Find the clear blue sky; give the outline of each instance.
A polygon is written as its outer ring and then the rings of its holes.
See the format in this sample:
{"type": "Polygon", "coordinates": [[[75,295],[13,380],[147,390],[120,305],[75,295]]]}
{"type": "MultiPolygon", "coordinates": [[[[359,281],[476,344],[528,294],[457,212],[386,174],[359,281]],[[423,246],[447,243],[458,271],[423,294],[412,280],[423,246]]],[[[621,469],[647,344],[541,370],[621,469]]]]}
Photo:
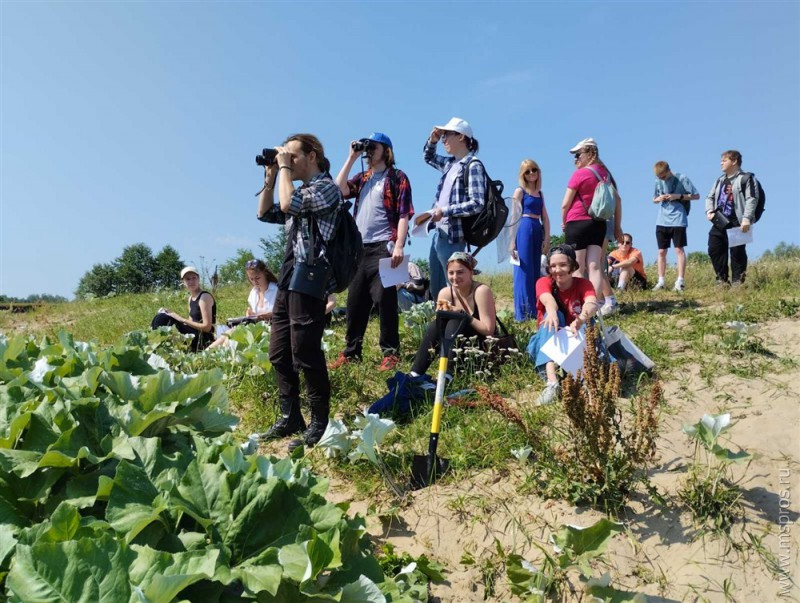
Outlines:
{"type": "MultiPolygon", "coordinates": [[[[254,219],[261,172],[254,162],[255,153],[297,131],[315,132],[324,143],[336,174],[344,159],[349,141],[379,129],[392,137],[399,165],[410,175],[416,210],[430,208],[439,174],[422,162],[422,145],[432,126],[456,115],[471,121],[489,172],[513,190],[520,160],[530,156],[541,164],[547,207],[556,214],[573,165],[567,150],[582,137],[593,136],[619,184],[624,206],[624,226],[650,263],[655,256],[652,164],[662,158],[690,177],[704,197],[719,172],[720,151],[733,147],[744,153],[743,167],[756,173],[768,193],[767,211],[757,227],[751,258],[782,241],[800,243],[799,183],[800,147],[800,4],[796,2],[711,2],[403,3],[1,2],[0,293],[18,296],[44,292],[71,296],[81,275],[95,263],[111,261],[129,244],[143,241],[156,252],[171,243],[188,263],[222,264],[240,247],[257,248],[258,239],[275,231],[254,219]]],[[[705,251],[707,226],[697,206],[690,216],[689,251],[705,251]]],[[[428,255],[423,241],[413,244],[412,255],[428,255]]],[[[480,259],[482,269],[494,264],[493,251],[480,259]]]]}

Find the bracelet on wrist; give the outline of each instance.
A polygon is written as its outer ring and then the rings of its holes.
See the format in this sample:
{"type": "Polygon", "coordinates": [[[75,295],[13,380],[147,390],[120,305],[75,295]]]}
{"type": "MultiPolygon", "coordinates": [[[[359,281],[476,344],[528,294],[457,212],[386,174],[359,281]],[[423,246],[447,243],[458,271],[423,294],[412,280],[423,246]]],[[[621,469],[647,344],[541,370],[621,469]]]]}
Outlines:
{"type": "Polygon", "coordinates": [[[293,171],[293,167],[284,165],[280,166],[279,167],[279,171],[282,169],[287,169],[291,171],[293,171]]]}

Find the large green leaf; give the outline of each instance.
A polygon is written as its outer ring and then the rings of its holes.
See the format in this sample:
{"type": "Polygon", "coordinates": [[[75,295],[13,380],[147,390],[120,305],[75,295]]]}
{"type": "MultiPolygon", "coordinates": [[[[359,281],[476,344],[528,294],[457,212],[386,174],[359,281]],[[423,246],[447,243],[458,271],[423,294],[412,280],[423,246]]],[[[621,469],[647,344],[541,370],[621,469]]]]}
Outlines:
{"type": "Polygon", "coordinates": [[[131,583],[139,587],[148,603],[171,603],[183,589],[194,583],[213,576],[219,554],[219,550],[210,550],[175,553],[169,553],[135,545],[131,548],[138,554],[129,569],[131,583]]]}
{"type": "Polygon", "coordinates": [[[81,525],[81,520],[77,509],[68,503],[61,503],[56,509],[48,521],[49,527],[41,536],[40,542],[61,542],[71,540],[75,536],[81,525]]]}
{"type": "Polygon", "coordinates": [[[126,461],[121,461],[118,466],[106,513],[106,519],[117,532],[123,534],[126,542],[132,541],[141,530],[154,521],[164,521],[160,514],[167,509],[167,505],[143,469],[126,461]]]}
{"type": "Polygon", "coordinates": [[[386,598],[375,583],[367,577],[362,575],[354,582],[345,586],[342,590],[340,603],[386,603],[386,598]]]}
{"type": "Polygon", "coordinates": [[[603,518],[591,526],[585,527],[570,525],[563,526],[552,538],[553,542],[561,556],[559,560],[563,569],[565,565],[573,562],[576,558],[586,560],[599,556],[604,552],[610,539],[615,534],[623,531],[622,524],[603,518]]]}
{"type": "Polygon", "coordinates": [[[33,546],[17,544],[16,553],[6,581],[11,603],[71,603],[126,602],[130,597],[130,588],[126,570],[132,559],[131,553],[121,548],[111,536],[105,535],[99,538],[86,538],[76,541],[37,544],[33,546]]]}
{"type": "Polygon", "coordinates": [[[2,567],[6,558],[15,547],[17,543],[17,539],[14,535],[14,530],[10,525],[0,524],[0,567],[2,567]]]}

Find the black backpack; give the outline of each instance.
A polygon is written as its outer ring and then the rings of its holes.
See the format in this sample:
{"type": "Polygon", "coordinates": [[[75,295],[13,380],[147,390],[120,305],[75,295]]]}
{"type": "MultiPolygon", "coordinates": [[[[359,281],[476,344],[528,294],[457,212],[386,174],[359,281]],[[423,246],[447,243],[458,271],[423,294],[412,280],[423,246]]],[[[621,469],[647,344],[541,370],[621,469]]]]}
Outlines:
{"type": "MultiPolygon", "coordinates": [[[[508,215],[508,209],[502,194],[504,187],[502,181],[491,179],[486,171],[484,166],[486,194],[484,204],[479,213],[474,215],[461,218],[464,232],[464,238],[467,244],[478,248],[473,255],[477,254],[486,245],[495,240],[505,225],[508,215]]],[[[476,161],[481,162],[474,158],[464,164],[462,176],[464,189],[466,191],[468,187],[468,167],[471,162],[476,161]]]]}
{"type": "Polygon", "coordinates": [[[752,186],[755,185],[755,190],[753,190],[753,196],[757,198],[757,203],[753,223],[755,223],[759,221],[765,209],[765,201],[766,199],[765,192],[759,181],[755,177],[753,173],[742,172],[741,189],[742,194],[746,197],[746,190],[748,183],[752,186]]]}
{"type": "Polygon", "coordinates": [[[326,250],[326,257],[331,266],[336,286],[334,292],[341,292],[347,289],[361,263],[364,252],[362,236],[350,211],[352,204],[348,201],[343,201],[338,207],[333,235],[327,243],[326,250]]]}

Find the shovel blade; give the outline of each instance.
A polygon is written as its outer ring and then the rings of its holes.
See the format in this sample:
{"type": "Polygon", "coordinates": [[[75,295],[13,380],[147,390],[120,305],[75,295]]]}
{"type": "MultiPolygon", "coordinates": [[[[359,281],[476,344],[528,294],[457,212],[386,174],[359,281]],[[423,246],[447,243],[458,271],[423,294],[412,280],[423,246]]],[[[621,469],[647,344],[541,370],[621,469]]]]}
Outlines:
{"type": "Polygon", "coordinates": [[[411,489],[416,490],[424,488],[432,484],[449,469],[449,460],[440,457],[427,455],[415,455],[412,462],[411,483],[411,489]]]}

